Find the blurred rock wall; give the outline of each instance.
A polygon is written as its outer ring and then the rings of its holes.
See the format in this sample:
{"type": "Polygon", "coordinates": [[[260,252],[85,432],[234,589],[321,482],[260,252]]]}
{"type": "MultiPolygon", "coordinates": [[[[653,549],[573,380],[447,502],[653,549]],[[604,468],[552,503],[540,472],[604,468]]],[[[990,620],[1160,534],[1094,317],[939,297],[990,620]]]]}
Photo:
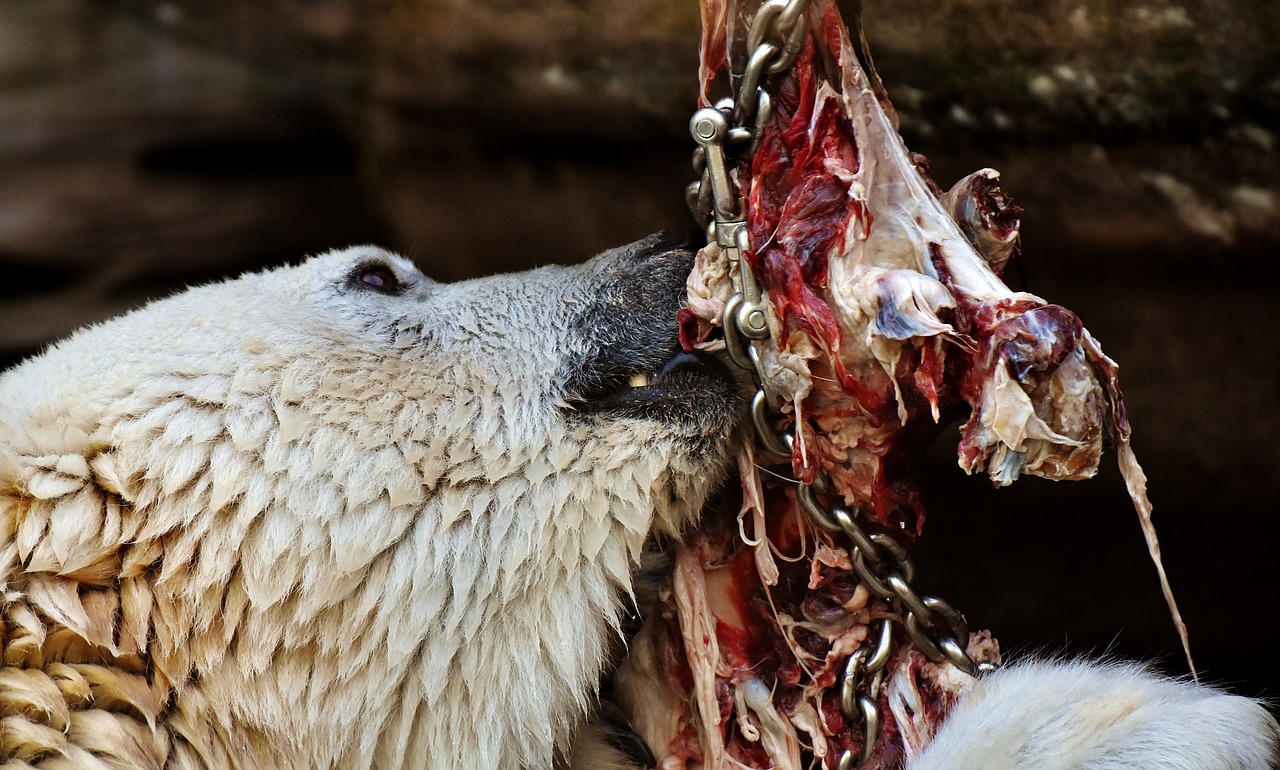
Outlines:
{"type": "MultiPolygon", "coordinates": [[[[428,273],[445,280],[580,258],[654,230],[688,222],[681,191],[690,177],[686,123],[694,101],[698,14],[695,0],[6,0],[0,4],[0,270],[0,360],[15,360],[74,328],[189,284],[350,243],[376,241],[410,254],[428,273]]],[[[1280,294],[1267,278],[1280,238],[1280,13],[1272,0],[1044,0],[867,0],[864,26],[910,147],[928,155],[943,187],[977,167],[994,166],[1023,207],[1026,288],[1077,311],[1122,367],[1139,452],[1147,467],[1172,577],[1208,673],[1258,688],[1280,686],[1280,665],[1269,655],[1275,622],[1256,610],[1268,604],[1280,458],[1277,364],[1280,339],[1264,325],[1280,313],[1280,294]]],[[[1107,646],[1136,655],[1174,654],[1175,641],[1120,482],[1110,469],[1091,484],[1055,485],[1029,480],[999,493],[955,470],[952,439],[927,464],[934,512],[920,558],[925,580],[1013,644],[1107,646]]]]}
{"type": "MultiPolygon", "coordinates": [[[[211,4],[135,0],[118,3],[142,17],[160,20],[173,35],[219,50],[293,82],[309,82],[329,97],[350,94],[350,126],[371,164],[397,235],[405,239],[444,239],[464,252],[492,253],[488,234],[521,224],[539,254],[557,258],[565,240],[595,249],[616,239],[612,233],[660,213],[678,217],[680,208],[638,214],[660,181],[682,182],[699,21],[696,0],[542,0],[284,2],[211,4]],[[535,192],[564,221],[492,204],[535,192]],[[458,193],[476,218],[433,217],[443,191],[458,193]],[[582,189],[598,213],[582,215],[582,189]],[[477,195],[486,178],[494,188],[477,195]]],[[[1010,189],[1030,204],[1028,238],[1059,254],[1071,253],[1086,266],[1115,268],[1117,251],[1160,252],[1164,263],[1195,271],[1208,259],[1217,267],[1241,269],[1236,253],[1280,244],[1280,157],[1274,152],[1280,120],[1280,11],[1271,0],[1154,0],[1118,4],[1109,0],[1055,0],[1030,4],[1011,0],[869,1],[864,16],[867,33],[910,145],[930,156],[943,186],[977,167],[990,164],[1004,171],[1010,189]],[[1052,249],[1067,237],[1072,249],[1052,249]]]]}

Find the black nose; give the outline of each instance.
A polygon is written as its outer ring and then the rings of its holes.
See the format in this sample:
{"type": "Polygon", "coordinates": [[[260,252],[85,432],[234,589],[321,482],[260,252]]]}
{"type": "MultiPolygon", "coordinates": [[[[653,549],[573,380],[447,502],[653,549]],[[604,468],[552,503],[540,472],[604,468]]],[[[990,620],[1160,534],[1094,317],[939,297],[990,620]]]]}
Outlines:
{"type": "Polygon", "coordinates": [[[652,297],[639,295],[664,295],[671,292],[673,285],[678,282],[681,306],[684,301],[683,286],[693,266],[694,255],[705,243],[705,236],[695,228],[672,228],[649,236],[626,246],[607,252],[596,259],[608,261],[604,266],[606,290],[615,287],[631,296],[633,300],[650,301],[652,297]]]}
{"type": "Polygon", "coordinates": [[[667,353],[677,331],[676,315],[686,302],[686,283],[693,266],[697,245],[694,232],[683,230],[659,233],[601,256],[593,309],[589,313],[588,322],[605,333],[601,341],[626,348],[628,353],[647,360],[649,350],[667,353]]]}
{"type": "Polygon", "coordinates": [[[691,226],[683,228],[670,228],[650,236],[642,241],[637,242],[636,246],[655,254],[680,250],[694,252],[706,244],[705,233],[697,227],[691,226]]]}

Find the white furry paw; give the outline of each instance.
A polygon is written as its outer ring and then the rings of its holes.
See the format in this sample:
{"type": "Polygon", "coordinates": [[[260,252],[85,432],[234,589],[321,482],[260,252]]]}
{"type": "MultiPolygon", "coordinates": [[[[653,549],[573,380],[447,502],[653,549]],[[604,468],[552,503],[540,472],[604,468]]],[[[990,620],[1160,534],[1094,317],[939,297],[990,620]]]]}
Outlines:
{"type": "Polygon", "coordinates": [[[1072,662],[1019,664],[986,676],[968,690],[927,749],[908,766],[908,770],[1267,770],[1279,767],[1280,726],[1262,705],[1250,699],[1229,695],[1208,687],[1158,677],[1135,665],[1072,662]]]}
{"type": "Polygon", "coordinates": [[[606,708],[591,721],[580,729],[575,739],[565,770],[652,770],[656,765],[656,760],[649,748],[614,708],[606,708]]]}

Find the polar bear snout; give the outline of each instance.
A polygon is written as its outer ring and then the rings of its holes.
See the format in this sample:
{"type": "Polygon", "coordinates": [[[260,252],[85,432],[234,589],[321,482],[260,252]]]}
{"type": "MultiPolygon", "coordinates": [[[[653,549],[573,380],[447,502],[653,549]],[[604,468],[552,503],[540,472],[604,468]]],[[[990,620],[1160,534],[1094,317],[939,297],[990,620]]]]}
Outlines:
{"type": "Polygon", "coordinates": [[[664,233],[604,254],[584,267],[600,281],[573,324],[573,334],[586,342],[583,352],[565,364],[566,400],[576,413],[602,419],[645,419],[659,421],[689,439],[725,441],[735,430],[746,407],[744,380],[715,356],[686,351],[680,346],[676,317],[685,302],[685,284],[693,265],[694,245],[664,233]]]}

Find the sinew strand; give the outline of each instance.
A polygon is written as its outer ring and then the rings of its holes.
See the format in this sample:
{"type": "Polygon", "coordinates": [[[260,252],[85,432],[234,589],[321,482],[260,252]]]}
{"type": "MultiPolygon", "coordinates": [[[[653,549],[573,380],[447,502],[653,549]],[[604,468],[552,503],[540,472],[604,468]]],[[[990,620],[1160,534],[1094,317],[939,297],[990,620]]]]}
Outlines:
{"type": "Polygon", "coordinates": [[[1125,437],[1118,442],[1117,453],[1119,467],[1127,489],[1137,512],[1149,553],[1159,576],[1162,592],[1181,642],[1188,666],[1194,681],[1200,681],[1191,653],[1187,627],[1182,618],[1162,561],[1161,549],[1152,518],[1153,508],[1147,494],[1147,478],[1134,453],[1129,439],[1125,437]]]}

